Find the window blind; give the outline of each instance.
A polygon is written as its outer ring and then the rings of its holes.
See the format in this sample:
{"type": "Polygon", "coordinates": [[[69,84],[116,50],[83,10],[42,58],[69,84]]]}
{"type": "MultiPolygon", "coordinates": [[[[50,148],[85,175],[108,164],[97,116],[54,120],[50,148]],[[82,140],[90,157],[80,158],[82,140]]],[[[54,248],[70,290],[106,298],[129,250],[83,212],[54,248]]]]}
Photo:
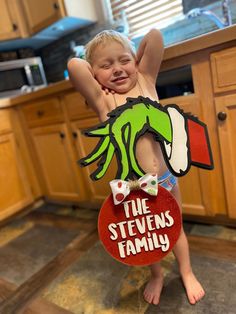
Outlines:
{"type": "Polygon", "coordinates": [[[111,12],[114,20],[120,20],[121,12],[124,11],[129,25],[129,35],[131,38],[143,35],[148,32],[152,28],[156,28],[160,29],[165,27],[172,23],[178,19],[183,17],[183,11],[182,0],[110,0],[111,12]]]}

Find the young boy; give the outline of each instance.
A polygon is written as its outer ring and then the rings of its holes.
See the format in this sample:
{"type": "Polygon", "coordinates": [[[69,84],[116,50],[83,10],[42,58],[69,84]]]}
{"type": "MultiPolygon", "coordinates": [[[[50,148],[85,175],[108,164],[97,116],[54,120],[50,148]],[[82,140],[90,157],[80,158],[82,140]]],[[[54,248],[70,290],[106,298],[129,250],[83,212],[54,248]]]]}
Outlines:
{"type": "MultiPolygon", "coordinates": [[[[161,33],[157,30],[153,29],[143,38],[136,55],[128,39],[116,32],[112,31],[104,31],[98,34],[86,47],[86,60],[78,59],[74,58],[69,61],[68,68],[71,81],[75,87],[85,98],[87,102],[95,111],[98,115],[101,121],[107,120],[107,114],[116,107],[125,104],[127,97],[134,97],[143,96],[158,101],[158,98],[155,85],[163,54],[163,45],[161,33]]],[[[159,143],[155,141],[152,134],[147,133],[138,140],[136,147],[136,157],[139,164],[145,173],[157,173],[159,177],[168,178],[171,183],[170,191],[181,208],[181,199],[178,184],[176,180],[168,171],[164,160],[162,154],[159,143]]],[[[188,244],[186,236],[182,228],[180,236],[173,250],[175,256],[178,262],[180,274],[190,303],[194,304],[202,298],[205,294],[201,285],[196,278],[192,271],[190,261],[188,244]]],[[[159,262],[150,266],[151,272],[151,277],[144,291],[144,297],[147,302],[154,304],[158,304],[163,284],[163,274],[159,262]]]]}

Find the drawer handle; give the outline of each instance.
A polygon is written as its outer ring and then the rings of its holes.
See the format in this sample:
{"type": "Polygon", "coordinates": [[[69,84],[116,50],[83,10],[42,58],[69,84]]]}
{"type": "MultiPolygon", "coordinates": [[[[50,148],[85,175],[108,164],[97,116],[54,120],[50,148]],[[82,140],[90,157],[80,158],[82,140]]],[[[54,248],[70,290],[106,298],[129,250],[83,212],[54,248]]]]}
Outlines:
{"type": "Polygon", "coordinates": [[[13,25],[12,23],[13,31],[17,31],[18,27],[17,24],[13,23],[13,25]]]}
{"type": "Polygon", "coordinates": [[[54,3],[53,4],[53,8],[56,10],[60,9],[59,8],[59,6],[56,2],[54,3]]]}
{"type": "Polygon", "coordinates": [[[219,112],[217,115],[218,119],[221,121],[225,121],[227,117],[227,113],[222,111],[223,112],[219,112]]]}
{"type": "Polygon", "coordinates": [[[59,134],[61,139],[64,139],[65,137],[65,133],[64,132],[60,132],[59,134]]]}
{"type": "Polygon", "coordinates": [[[77,132],[73,131],[75,132],[72,132],[73,137],[76,139],[78,136],[77,132]]]}
{"type": "Polygon", "coordinates": [[[44,111],[42,110],[38,110],[37,112],[37,116],[40,117],[42,117],[44,115],[44,111]]]}

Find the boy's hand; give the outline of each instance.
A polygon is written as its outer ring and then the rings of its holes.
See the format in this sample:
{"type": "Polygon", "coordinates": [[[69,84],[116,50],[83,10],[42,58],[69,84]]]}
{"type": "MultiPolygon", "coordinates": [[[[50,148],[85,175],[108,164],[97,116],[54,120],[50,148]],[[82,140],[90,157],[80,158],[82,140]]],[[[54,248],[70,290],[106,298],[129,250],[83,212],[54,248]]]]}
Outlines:
{"type": "Polygon", "coordinates": [[[106,87],[101,85],[102,90],[104,91],[106,95],[109,95],[111,92],[111,94],[115,94],[115,91],[106,87]]]}

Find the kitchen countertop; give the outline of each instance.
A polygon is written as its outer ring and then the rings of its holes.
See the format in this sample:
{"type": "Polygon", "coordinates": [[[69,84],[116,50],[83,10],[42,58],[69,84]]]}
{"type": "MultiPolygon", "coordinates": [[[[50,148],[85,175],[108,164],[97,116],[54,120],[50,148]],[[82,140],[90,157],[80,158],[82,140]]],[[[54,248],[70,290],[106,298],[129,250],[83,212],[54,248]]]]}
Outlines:
{"type": "Polygon", "coordinates": [[[40,98],[45,96],[49,96],[60,92],[64,92],[65,90],[72,89],[73,87],[69,80],[63,80],[56,83],[51,84],[46,87],[40,89],[36,91],[13,97],[5,98],[0,99],[0,109],[11,107],[17,105],[31,101],[35,99],[40,98]]]}
{"type": "Polygon", "coordinates": [[[184,55],[215,46],[228,42],[235,40],[236,40],[236,24],[222,29],[217,30],[180,42],[172,45],[165,48],[164,59],[163,58],[164,61],[178,57],[184,55]]]}
{"type": "MultiPolygon", "coordinates": [[[[219,30],[214,31],[191,39],[178,43],[165,48],[164,57],[163,61],[165,61],[188,54],[218,45],[235,40],[236,40],[236,25],[232,25],[232,26],[219,30]]],[[[60,93],[73,88],[72,84],[68,80],[64,80],[59,82],[52,84],[47,87],[41,89],[34,92],[29,93],[11,98],[4,98],[0,99],[0,109],[7,108],[17,105],[25,103],[41,97],[47,96],[60,93]]]]}

